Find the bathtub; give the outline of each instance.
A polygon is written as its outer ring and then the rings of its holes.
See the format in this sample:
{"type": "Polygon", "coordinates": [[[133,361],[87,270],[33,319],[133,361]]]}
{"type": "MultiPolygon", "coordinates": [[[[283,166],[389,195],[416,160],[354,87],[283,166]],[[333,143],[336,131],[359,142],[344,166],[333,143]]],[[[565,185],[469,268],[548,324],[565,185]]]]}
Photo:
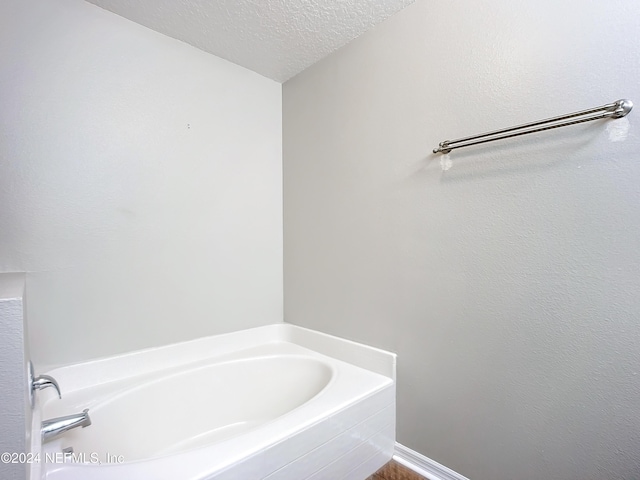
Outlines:
{"type": "Polygon", "coordinates": [[[32,452],[38,453],[39,462],[31,468],[31,480],[102,480],[129,479],[152,480],[307,479],[356,480],[366,478],[391,458],[395,442],[395,354],[287,324],[276,324],[118,356],[61,368],[47,372],[57,379],[62,391],[62,401],[47,391],[38,392],[32,432],[32,452]],[[39,428],[41,420],[80,412],[89,408],[92,426],[67,432],[54,441],[40,445],[39,428]],[[68,447],[74,448],[71,456],[61,453],[68,447]]]}

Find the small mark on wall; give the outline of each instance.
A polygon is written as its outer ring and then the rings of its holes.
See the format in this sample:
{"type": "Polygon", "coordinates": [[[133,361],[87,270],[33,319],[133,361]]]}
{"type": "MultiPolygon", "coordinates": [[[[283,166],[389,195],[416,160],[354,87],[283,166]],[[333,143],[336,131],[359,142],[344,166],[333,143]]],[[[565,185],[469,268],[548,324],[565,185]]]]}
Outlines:
{"type": "Polygon", "coordinates": [[[621,118],[608,123],[606,130],[608,134],[609,140],[613,142],[617,142],[626,140],[629,132],[630,126],[630,121],[626,118],[621,118]]]}
{"type": "Polygon", "coordinates": [[[189,123],[187,125],[187,129],[190,129],[191,127],[189,123]]]}
{"type": "Polygon", "coordinates": [[[453,163],[449,155],[450,154],[443,154],[441,157],[440,162],[440,166],[441,164],[442,171],[446,171],[450,169],[452,167],[453,163]]]}
{"type": "Polygon", "coordinates": [[[126,216],[135,216],[136,214],[134,211],[128,208],[123,207],[120,207],[116,208],[116,210],[117,212],[126,216]]]}

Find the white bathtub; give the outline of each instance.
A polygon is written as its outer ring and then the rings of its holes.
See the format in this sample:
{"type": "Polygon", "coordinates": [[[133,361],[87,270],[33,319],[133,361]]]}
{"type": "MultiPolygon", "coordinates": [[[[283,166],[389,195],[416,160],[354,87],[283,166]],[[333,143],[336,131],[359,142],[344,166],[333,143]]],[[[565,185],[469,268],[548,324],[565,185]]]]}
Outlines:
{"type": "Polygon", "coordinates": [[[391,458],[395,441],[395,356],[390,353],[287,324],[277,324],[129,354],[62,368],[48,372],[58,380],[63,394],[61,401],[47,391],[38,392],[39,404],[34,413],[33,452],[40,452],[40,464],[32,469],[32,480],[88,480],[137,479],[144,480],[309,479],[353,480],[364,479],[391,458]],[[41,420],[81,412],[87,407],[93,423],[89,427],[70,431],[39,449],[38,430],[41,420]],[[74,447],[74,455],[65,458],[61,453],[65,447],[74,447]]]}

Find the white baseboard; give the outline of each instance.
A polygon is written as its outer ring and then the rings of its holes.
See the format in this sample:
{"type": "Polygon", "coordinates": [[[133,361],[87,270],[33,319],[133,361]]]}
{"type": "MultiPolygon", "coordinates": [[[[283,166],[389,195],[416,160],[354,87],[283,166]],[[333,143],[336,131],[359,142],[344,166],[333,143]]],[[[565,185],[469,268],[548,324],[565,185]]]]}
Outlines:
{"type": "Polygon", "coordinates": [[[468,478],[438,463],[431,459],[396,442],[395,447],[394,460],[418,474],[425,477],[430,480],[469,480],[468,478]]]}

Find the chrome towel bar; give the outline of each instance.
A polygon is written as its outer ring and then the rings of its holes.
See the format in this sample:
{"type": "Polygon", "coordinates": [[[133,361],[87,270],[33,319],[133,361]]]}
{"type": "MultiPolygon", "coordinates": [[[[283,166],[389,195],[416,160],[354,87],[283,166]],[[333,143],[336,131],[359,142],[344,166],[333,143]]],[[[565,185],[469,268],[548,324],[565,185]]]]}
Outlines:
{"type": "Polygon", "coordinates": [[[633,109],[633,104],[630,100],[622,99],[615,102],[586,110],[512,127],[449,141],[447,140],[440,142],[439,146],[433,150],[433,153],[448,153],[454,149],[518,136],[576,124],[604,118],[620,118],[626,116],[633,109]]]}

